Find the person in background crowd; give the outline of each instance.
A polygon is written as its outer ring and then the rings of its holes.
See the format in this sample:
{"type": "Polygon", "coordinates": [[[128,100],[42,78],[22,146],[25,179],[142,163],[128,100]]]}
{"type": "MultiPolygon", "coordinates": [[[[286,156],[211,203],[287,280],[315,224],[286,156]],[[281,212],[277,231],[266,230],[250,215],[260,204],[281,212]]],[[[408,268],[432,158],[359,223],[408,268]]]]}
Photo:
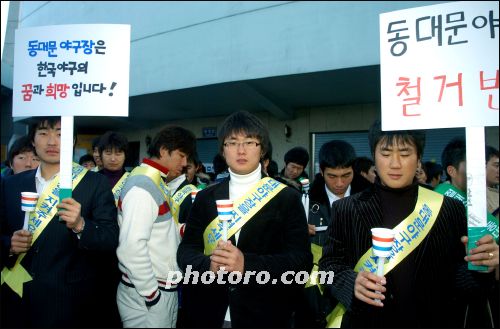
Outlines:
{"type": "MultiPolygon", "coordinates": [[[[102,169],[99,170],[99,173],[104,175],[108,178],[110,186],[113,190],[115,190],[120,187],[116,185],[121,181],[122,185],[125,182],[121,179],[126,173],[124,166],[126,159],[128,148],[128,140],[123,134],[112,131],[108,131],[100,137],[98,148],[99,158],[102,163],[102,169]]],[[[119,194],[115,195],[115,200],[118,201],[119,194]]],[[[124,179],[128,176],[127,174],[124,179]]]]}
{"type": "Polygon", "coordinates": [[[218,183],[225,179],[225,178],[229,177],[228,167],[225,159],[224,159],[219,153],[214,156],[213,163],[213,167],[215,176],[214,183],[218,183]]]}
{"type": "Polygon", "coordinates": [[[351,185],[351,195],[355,194],[364,190],[370,187],[374,184],[376,176],[375,167],[374,162],[370,159],[366,157],[358,157],[353,161],[352,167],[354,172],[354,176],[351,185]]]}
{"type": "Polygon", "coordinates": [[[279,171],[277,162],[273,160],[271,160],[268,166],[267,171],[269,177],[274,178],[277,176],[279,171]]]}
{"type": "Polygon", "coordinates": [[[415,176],[419,184],[424,185],[426,184],[427,178],[426,169],[424,164],[420,162],[416,170],[416,172],[415,176]]]}
{"type": "MultiPolygon", "coordinates": [[[[317,266],[322,254],[322,249],[327,239],[326,229],[331,223],[331,205],[341,199],[350,195],[351,191],[351,184],[354,174],[352,166],[356,158],[356,154],[352,145],[347,142],[340,140],[333,140],[322,145],[318,154],[319,159],[320,173],[317,174],[311,187],[309,195],[310,199],[309,209],[308,224],[312,252],[314,257],[313,262],[316,267],[312,269],[317,271],[317,266]]],[[[332,309],[330,301],[322,296],[318,285],[313,285],[303,289],[303,305],[299,305],[296,314],[296,322],[298,327],[325,327],[326,323],[326,317],[332,309]]]]}
{"type": "Polygon", "coordinates": [[[97,167],[93,168],[93,171],[97,172],[103,168],[102,160],[101,159],[99,154],[99,150],[98,145],[99,147],[99,143],[100,135],[92,140],[92,149],[93,153],[92,153],[96,166],[97,167]]]}
{"type": "Polygon", "coordinates": [[[309,161],[309,155],[306,149],[302,147],[294,147],[285,153],[284,158],[285,166],[280,173],[280,175],[275,177],[278,181],[296,189],[302,193],[303,191],[300,181],[303,178],[309,178],[305,170],[309,161]]]}
{"type": "Polygon", "coordinates": [[[466,176],[466,157],[465,140],[462,138],[454,138],[446,145],[442,153],[442,164],[446,174],[446,181],[440,185],[436,186],[435,191],[439,193],[456,199],[463,203],[464,207],[467,205],[466,200],[467,181],[466,176]]]}
{"type": "Polygon", "coordinates": [[[330,223],[330,209],[332,203],[345,197],[350,196],[351,192],[351,184],[354,175],[352,166],[356,156],[355,151],[351,144],[341,140],[333,140],[322,145],[319,153],[320,173],[316,175],[310,191],[310,208],[314,207],[315,203],[319,206],[321,211],[314,213],[309,212],[309,234],[313,237],[312,242],[323,247],[325,240],[324,232],[315,232],[316,226],[328,226],[330,223]],[[324,223],[320,223],[322,217],[324,223]],[[315,216],[319,213],[322,216],[315,216]]]}
{"type": "Polygon", "coordinates": [[[182,174],[188,157],[195,152],[196,139],[193,133],[181,127],[168,125],[156,134],[148,148],[149,158],[145,158],[142,163],[131,172],[121,192],[118,204],[118,219],[120,227],[119,245],[116,252],[119,260],[119,268],[122,273],[121,281],[118,287],[117,302],[119,311],[124,327],[145,327],[174,328],[177,322],[178,306],[177,285],[168,280],[177,281],[177,277],[173,278],[167,275],[179,270],[176,259],[177,248],[181,238],[180,226],[171,210],[171,189],[165,182],[169,175],[176,177],[182,174]]]}
{"type": "Polygon", "coordinates": [[[268,172],[268,168],[272,160],[272,144],[269,140],[269,148],[267,152],[263,155],[261,161],[262,171],[267,175],[270,177],[271,177],[268,172]]]}
{"type": "Polygon", "coordinates": [[[96,165],[93,156],[89,154],[84,154],[86,155],[81,156],[79,160],[79,164],[87,169],[92,171],[92,169],[96,167],[96,165]]]}
{"type": "Polygon", "coordinates": [[[199,158],[197,153],[195,153],[188,158],[186,169],[186,175],[187,183],[196,186],[199,190],[203,189],[210,184],[210,177],[203,171],[204,167],[199,158]]]}
{"type": "MultiPolygon", "coordinates": [[[[467,184],[466,169],[467,165],[466,160],[466,143],[464,138],[458,137],[452,139],[445,147],[442,153],[442,163],[448,177],[448,181],[437,186],[434,190],[439,193],[453,198],[459,201],[467,208],[467,184]]],[[[481,296],[481,298],[475,298],[462,305],[465,314],[464,318],[464,327],[491,327],[494,321],[487,296],[481,296]]],[[[498,244],[498,220],[491,214],[487,212],[487,230],[494,238],[498,244]]]]}
{"type": "Polygon", "coordinates": [[[37,117],[36,122],[30,128],[29,135],[40,161],[40,166],[35,170],[29,170],[2,180],[0,199],[0,218],[2,283],[1,290],[1,319],[3,327],[45,327],[50,328],[107,327],[108,310],[100,308],[96,301],[101,297],[98,283],[108,275],[99,266],[104,252],[113,252],[118,244],[118,226],[116,220],[116,212],[111,191],[105,178],[101,175],[88,171],[80,166],[73,166],[74,175],[72,196],[59,202],[59,188],[61,117],[37,117]],[[32,213],[37,215],[28,231],[23,229],[24,214],[21,209],[21,192],[38,192],[40,200],[48,200],[32,213]],[[21,287],[21,293],[17,290],[19,282],[21,287]]]}
{"type": "MultiPolygon", "coordinates": [[[[169,192],[172,197],[169,204],[172,215],[177,222],[181,224],[185,224],[189,215],[192,203],[191,192],[197,190],[197,186],[189,182],[188,173],[190,170],[190,164],[194,165],[194,157],[197,156],[193,153],[187,157],[186,165],[181,172],[170,172],[165,181],[166,181],[169,192]]],[[[196,176],[191,180],[195,181],[196,176]]],[[[183,231],[181,229],[181,237],[183,231]]]]}
{"type": "Polygon", "coordinates": [[[488,212],[490,213],[498,219],[499,215],[499,188],[498,190],[499,182],[499,151],[493,147],[489,146],[486,146],[485,154],[486,160],[486,182],[487,188],[488,212]]]}
{"type": "Polygon", "coordinates": [[[491,235],[484,235],[466,257],[464,245],[467,241],[467,223],[463,204],[419,186],[415,178],[416,169],[422,156],[425,144],[425,133],[421,131],[382,131],[379,119],[371,127],[369,133],[370,148],[374,158],[378,177],[373,188],[332,203],[332,223],[327,232],[329,238],[320,261],[319,270],[335,272],[333,283],[325,285],[324,293],[335,298],[344,306],[333,311],[328,324],[356,327],[457,327],[464,323],[456,303],[456,298],[463,297],[472,299],[485,294],[485,289],[493,280],[491,273],[480,273],[467,270],[467,262],[488,267],[488,272],[492,272],[498,264],[498,247],[491,235]],[[385,266],[385,273],[382,277],[375,274],[376,262],[372,257],[372,228],[382,228],[396,229],[396,236],[402,249],[396,248],[397,256],[391,258],[385,266]],[[406,232],[409,223],[414,223],[416,217],[422,216],[425,211],[427,220],[426,224],[422,226],[418,237],[406,232]],[[402,230],[409,235],[408,240],[402,241],[402,230]]]}
{"type": "Polygon", "coordinates": [[[190,295],[184,295],[186,313],[193,315],[188,318],[187,327],[221,327],[229,322],[232,327],[290,327],[294,301],[298,288],[296,284],[282,284],[281,279],[282,274],[288,271],[310,271],[312,258],[309,247],[305,212],[301,203],[299,193],[262,174],[261,158],[267,151],[269,140],[267,129],[259,119],[248,112],[240,111],[228,116],[220,128],[218,137],[220,150],[228,165],[230,177],[199,192],[194,203],[187,223],[184,237],[179,247],[177,257],[181,269],[186,273],[187,269],[201,273],[211,272],[220,274],[220,279],[225,280],[226,284],[200,284],[195,284],[191,277],[190,284],[184,286],[190,290],[190,295]],[[221,234],[211,235],[212,229],[217,233],[218,227],[216,200],[227,199],[234,200],[236,210],[238,201],[259,190],[258,184],[269,184],[269,193],[259,201],[258,209],[253,216],[248,213],[235,223],[229,231],[227,242],[223,241],[221,234]],[[230,284],[227,278],[235,275],[240,278],[249,273],[258,273],[265,270],[271,277],[267,284],[258,284],[253,276],[248,277],[247,284],[230,284]],[[274,278],[276,284],[270,284],[274,278]],[[203,237],[208,232],[210,236],[203,237]]]}
{"type": "Polygon", "coordinates": [[[263,156],[262,161],[261,163],[263,168],[263,172],[267,175],[272,178],[275,178],[278,174],[278,167],[277,163],[273,160],[272,159],[272,145],[270,141],[269,146],[269,151],[263,156]]]}
{"type": "Polygon", "coordinates": [[[415,176],[419,185],[428,189],[433,190],[433,187],[429,184],[427,183],[428,179],[427,172],[427,168],[426,168],[424,163],[420,162],[419,161],[418,167],[417,167],[415,176]]]}
{"type": "MultiPolygon", "coordinates": [[[[108,131],[100,137],[97,147],[100,159],[102,163],[102,169],[98,172],[106,177],[109,183],[109,186],[113,193],[114,200],[116,205],[129,173],[124,168],[128,147],[128,140],[123,134],[113,131],[108,131]]],[[[101,265],[103,271],[110,273],[109,280],[100,280],[102,295],[100,299],[101,307],[108,310],[108,320],[112,323],[114,327],[121,325],[121,321],[116,301],[117,288],[120,281],[121,273],[118,268],[118,259],[114,250],[107,258],[109,261],[101,265]]]]}
{"type": "MultiPolygon", "coordinates": [[[[193,152],[187,159],[186,165],[183,170],[178,176],[176,172],[170,172],[166,180],[169,191],[172,196],[169,204],[172,215],[174,219],[178,223],[183,225],[186,224],[193,202],[191,192],[199,190],[196,185],[197,179],[196,172],[200,167],[200,163],[196,152],[193,152]]],[[[182,282],[177,285],[178,295],[178,309],[176,327],[183,327],[185,322],[185,317],[190,315],[184,312],[183,307],[184,295],[182,282]]],[[[182,238],[185,226],[180,226],[181,238],[182,238]]],[[[199,185],[201,190],[207,186],[199,185]]]]}
{"type": "Polygon", "coordinates": [[[432,187],[433,189],[438,185],[441,183],[441,178],[443,169],[441,165],[434,162],[429,161],[424,163],[424,166],[427,178],[426,183],[432,187]]]}
{"type": "Polygon", "coordinates": [[[37,168],[40,162],[39,158],[35,154],[35,150],[29,137],[30,136],[22,136],[15,141],[10,148],[8,154],[6,163],[8,168],[2,171],[2,177],[6,177],[12,175],[28,170],[35,169],[37,168]]]}

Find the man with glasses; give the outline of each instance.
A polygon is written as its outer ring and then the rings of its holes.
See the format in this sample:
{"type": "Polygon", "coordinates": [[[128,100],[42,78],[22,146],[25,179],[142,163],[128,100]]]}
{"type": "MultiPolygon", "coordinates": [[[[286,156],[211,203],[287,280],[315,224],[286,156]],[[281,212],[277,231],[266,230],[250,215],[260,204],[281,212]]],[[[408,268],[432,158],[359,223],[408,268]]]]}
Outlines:
{"type": "Polygon", "coordinates": [[[295,283],[285,284],[280,280],[284,272],[310,271],[312,258],[309,247],[305,214],[298,193],[262,173],[261,160],[268,150],[269,140],[268,131],[257,117],[247,112],[235,112],[225,120],[219,131],[220,152],[228,164],[230,176],[218,184],[213,185],[199,192],[191,209],[183,239],[179,247],[177,257],[182,270],[198,271],[199,275],[211,271],[217,279],[208,284],[189,282],[184,291],[185,313],[194,315],[187,319],[186,327],[220,327],[230,325],[234,327],[291,327],[292,313],[299,286],[295,283]],[[228,241],[223,241],[218,216],[216,200],[233,200],[234,217],[229,224],[228,241]],[[266,284],[258,279],[257,272],[269,275],[266,284]]]}

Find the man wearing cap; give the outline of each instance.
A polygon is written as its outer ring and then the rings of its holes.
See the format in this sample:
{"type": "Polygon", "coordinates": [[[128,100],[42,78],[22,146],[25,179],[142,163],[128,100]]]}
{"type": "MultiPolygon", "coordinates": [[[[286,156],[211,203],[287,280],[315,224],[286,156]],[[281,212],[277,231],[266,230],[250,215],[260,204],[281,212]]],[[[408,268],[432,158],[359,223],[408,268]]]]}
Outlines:
{"type": "Polygon", "coordinates": [[[309,161],[309,156],[308,151],[304,148],[299,146],[291,149],[285,154],[284,158],[285,166],[278,177],[275,179],[297,189],[302,193],[302,187],[300,181],[303,178],[308,178],[307,173],[303,170],[306,168],[309,161]]]}

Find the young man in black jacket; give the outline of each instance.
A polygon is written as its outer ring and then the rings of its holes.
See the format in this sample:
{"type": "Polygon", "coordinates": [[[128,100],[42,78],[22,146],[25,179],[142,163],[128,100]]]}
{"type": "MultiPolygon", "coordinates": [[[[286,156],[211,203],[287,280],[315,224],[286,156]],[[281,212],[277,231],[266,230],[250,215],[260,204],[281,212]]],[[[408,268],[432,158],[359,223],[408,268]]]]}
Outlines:
{"type": "Polygon", "coordinates": [[[370,129],[369,140],[378,176],[374,187],[332,204],[332,223],[327,232],[328,237],[319,266],[320,270],[336,272],[332,284],[325,285],[325,294],[334,297],[340,303],[329,321],[330,326],[373,327],[456,327],[462,325],[463,314],[457,314],[457,300],[467,294],[469,299],[485,293],[484,289],[493,279],[492,275],[467,270],[467,261],[480,265],[487,265],[491,273],[498,264],[498,246],[490,235],[483,236],[465,258],[465,249],[463,243],[467,241],[467,223],[463,204],[424,188],[419,187],[415,179],[415,173],[425,145],[425,134],[419,131],[382,131],[378,120],[370,129]],[[370,229],[377,227],[389,228],[396,232],[391,257],[384,267],[384,276],[376,276],[376,258],[372,254],[372,235],[370,229]]]}

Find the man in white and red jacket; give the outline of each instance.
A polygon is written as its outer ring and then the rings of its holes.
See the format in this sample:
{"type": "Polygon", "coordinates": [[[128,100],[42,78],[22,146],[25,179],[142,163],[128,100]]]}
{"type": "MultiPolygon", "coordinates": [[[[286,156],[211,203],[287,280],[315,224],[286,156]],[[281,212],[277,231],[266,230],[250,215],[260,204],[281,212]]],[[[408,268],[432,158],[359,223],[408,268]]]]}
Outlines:
{"type": "Polygon", "coordinates": [[[122,276],[117,295],[117,302],[122,322],[124,327],[175,327],[178,307],[177,286],[174,282],[168,282],[168,274],[179,270],[176,259],[177,248],[180,241],[180,226],[172,216],[169,203],[170,190],[165,181],[168,175],[178,176],[186,165],[187,157],[195,151],[195,136],[189,131],[180,127],[171,126],[163,129],[154,138],[148,149],[149,159],[144,159],[142,164],[132,171],[121,193],[118,205],[118,217],[120,229],[119,244],[117,251],[119,266],[122,276]]]}

